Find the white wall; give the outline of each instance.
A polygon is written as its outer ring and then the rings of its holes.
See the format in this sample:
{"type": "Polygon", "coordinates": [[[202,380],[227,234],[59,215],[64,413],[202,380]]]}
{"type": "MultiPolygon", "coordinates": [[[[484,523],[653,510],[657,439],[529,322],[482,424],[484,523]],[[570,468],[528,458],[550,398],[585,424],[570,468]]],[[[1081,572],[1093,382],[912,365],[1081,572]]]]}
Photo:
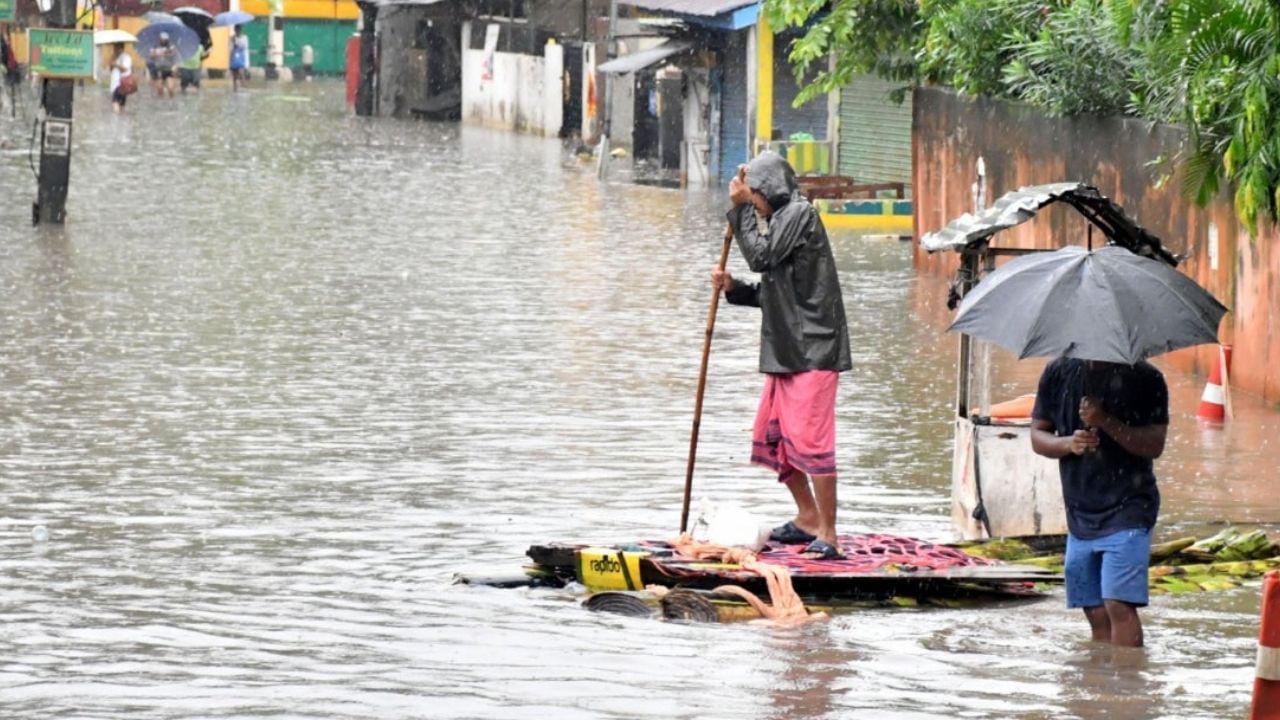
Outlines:
{"type": "MultiPolygon", "coordinates": [[[[488,80],[483,79],[484,50],[473,50],[464,44],[463,61],[462,117],[465,122],[503,129],[515,130],[545,135],[557,135],[562,123],[563,49],[559,45],[549,46],[546,53],[552,57],[549,64],[547,57],[498,52],[494,54],[493,78],[488,80]]],[[[476,33],[483,35],[485,30],[482,24],[462,31],[465,39],[476,33]]]]}
{"type": "Polygon", "coordinates": [[[564,69],[564,46],[557,44],[547,44],[544,49],[544,73],[542,98],[543,102],[542,123],[545,136],[558,134],[563,124],[564,99],[563,95],[564,69]]]}

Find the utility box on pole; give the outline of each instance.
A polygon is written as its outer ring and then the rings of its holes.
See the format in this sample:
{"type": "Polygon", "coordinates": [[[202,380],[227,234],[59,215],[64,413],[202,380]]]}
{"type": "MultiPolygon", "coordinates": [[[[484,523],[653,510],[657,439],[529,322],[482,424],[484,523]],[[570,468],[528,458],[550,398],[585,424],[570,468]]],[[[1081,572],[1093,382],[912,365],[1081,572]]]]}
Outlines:
{"type": "Polygon", "coordinates": [[[93,78],[95,59],[92,31],[71,30],[75,23],[76,0],[52,0],[47,6],[42,2],[49,28],[28,29],[29,71],[41,77],[41,105],[43,113],[40,130],[40,155],[37,196],[33,209],[33,223],[61,224],[65,221],[71,152],[74,79],[93,78]]]}

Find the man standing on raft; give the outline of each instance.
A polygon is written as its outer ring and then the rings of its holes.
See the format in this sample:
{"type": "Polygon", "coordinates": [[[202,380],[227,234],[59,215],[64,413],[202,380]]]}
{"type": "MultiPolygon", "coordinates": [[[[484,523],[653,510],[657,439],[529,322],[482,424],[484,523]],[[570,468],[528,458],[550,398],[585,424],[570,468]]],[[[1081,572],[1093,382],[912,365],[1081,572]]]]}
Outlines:
{"type": "Polygon", "coordinates": [[[835,447],[835,401],[839,373],[851,368],[847,325],[834,258],[818,211],[800,194],[792,167],[776,153],[764,152],[746,167],[745,182],[736,177],[730,182],[728,219],[740,250],[751,270],[760,274],[759,284],[739,281],[718,268],[712,271],[712,281],[729,303],[761,308],[760,370],[766,377],[754,425],[751,462],[772,469],[789,489],[797,505],[797,517],[772,531],[771,539],[786,543],[809,543],[806,551],[827,560],[842,557],[836,534],[837,497],[835,447]]]}

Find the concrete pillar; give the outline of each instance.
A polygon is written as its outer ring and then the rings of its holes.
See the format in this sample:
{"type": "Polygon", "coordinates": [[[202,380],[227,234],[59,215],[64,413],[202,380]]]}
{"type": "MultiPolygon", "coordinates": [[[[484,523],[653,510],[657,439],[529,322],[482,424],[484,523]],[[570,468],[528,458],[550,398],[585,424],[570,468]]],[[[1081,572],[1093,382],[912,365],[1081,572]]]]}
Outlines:
{"type": "Polygon", "coordinates": [[[284,32],[283,19],[280,14],[270,14],[268,18],[268,28],[266,62],[265,74],[267,80],[276,80],[279,76],[279,71],[284,65],[284,32]]]}
{"type": "Polygon", "coordinates": [[[558,134],[563,123],[564,46],[550,40],[544,50],[543,119],[542,135],[553,136],[558,134]]]}
{"type": "Polygon", "coordinates": [[[752,147],[752,156],[766,147],[772,137],[772,131],[774,47],[774,35],[763,12],[756,27],[757,51],[754,61],[757,67],[756,80],[756,124],[755,129],[756,147],[752,147]]]}

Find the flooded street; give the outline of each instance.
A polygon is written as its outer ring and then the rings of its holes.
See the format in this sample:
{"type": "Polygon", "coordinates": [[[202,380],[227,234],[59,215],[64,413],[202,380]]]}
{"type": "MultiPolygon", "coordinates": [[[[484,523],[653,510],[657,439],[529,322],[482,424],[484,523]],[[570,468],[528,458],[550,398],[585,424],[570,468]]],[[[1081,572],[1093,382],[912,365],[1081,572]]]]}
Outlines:
{"type": "MultiPolygon", "coordinates": [[[[568,591],[477,588],[452,584],[454,575],[517,573],[531,543],[669,538],[677,528],[709,284],[724,228],[722,195],[597,182],[593,166],[564,155],[558,142],[465,126],[351,118],[339,83],[321,82],[160,101],[138,95],[124,116],[112,116],[104,90],[78,93],[67,226],[30,228],[29,118],[0,124],[0,321],[0,714],[5,720],[195,718],[654,718],[1231,718],[1246,713],[1254,674],[1260,584],[1209,594],[1153,597],[1145,657],[1117,657],[1087,642],[1086,622],[1055,589],[1044,601],[973,609],[868,610],[799,629],[682,625],[588,613],[568,591]],[[47,526],[48,542],[32,541],[35,525],[47,526]]],[[[842,527],[948,540],[954,338],[944,335],[946,279],[914,275],[908,244],[834,233],[856,368],[842,377],[837,405],[842,527]]],[[[1278,415],[1237,393],[1238,422],[1226,431],[1200,428],[1193,417],[1203,380],[1171,373],[1171,449],[1156,466],[1165,500],[1157,540],[1201,531],[1225,520],[1280,531],[1270,440],[1280,426],[1278,415]]],[[[781,522],[793,508],[786,492],[747,461],[757,392],[758,316],[748,308],[720,306],[693,492],[781,522]]],[[[998,358],[1009,395],[1033,391],[1039,365],[998,358]]],[[[735,250],[730,270],[748,274],[735,250]]]]}

